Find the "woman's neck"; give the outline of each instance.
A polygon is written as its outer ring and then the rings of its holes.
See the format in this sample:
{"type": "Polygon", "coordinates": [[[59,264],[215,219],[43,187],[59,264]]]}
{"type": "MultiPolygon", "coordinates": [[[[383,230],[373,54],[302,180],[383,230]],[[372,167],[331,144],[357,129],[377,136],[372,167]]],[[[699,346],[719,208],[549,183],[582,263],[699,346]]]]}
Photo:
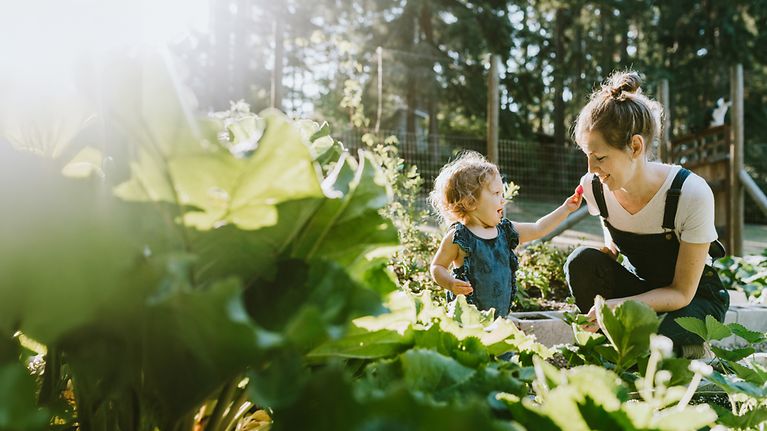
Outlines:
{"type": "Polygon", "coordinates": [[[669,170],[671,166],[653,162],[647,162],[638,166],[634,176],[627,183],[624,187],[617,191],[616,196],[625,202],[630,202],[644,205],[653,198],[665,181],[669,170]]]}

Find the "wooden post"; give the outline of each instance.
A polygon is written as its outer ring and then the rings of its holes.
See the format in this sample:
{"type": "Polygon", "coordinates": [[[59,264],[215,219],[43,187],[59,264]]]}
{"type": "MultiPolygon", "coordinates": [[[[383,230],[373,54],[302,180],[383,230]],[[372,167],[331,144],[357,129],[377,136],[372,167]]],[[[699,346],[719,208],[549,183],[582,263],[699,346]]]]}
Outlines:
{"type": "Polygon", "coordinates": [[[669,98],[669,88],[668,79],[665,78],[660,80],[658,88],[658,93],[657,98],[663,109],[663,115],[661,119],[660,129],[659,155],[658,153],[660,162],[671,163],[670,135],[671,117],[669,98]]]}
{"type": "Polygon", "coordinates": [[[487,115],[487,157],[490,162],[498,164],[499,160],[498,143],[499,129],[498,131],[499,121],[499,70],[500,56],[496,55],[490,55],[490,66],[488,80],[487,115]]]}
{"type": "Polygon", "coordinates": [[[744,165],[743,151],[744,147],[744,115],[743,92],[743,66],[739,64],[731,67],[730,71],[732,108],[731,115],[731,130],[729,183],[730,189],[730,225],[728,231],[728,241],[731,255],[743,256],[743,239],[744,207],[743,186],[740,180],[739,175],[744,165]]]}

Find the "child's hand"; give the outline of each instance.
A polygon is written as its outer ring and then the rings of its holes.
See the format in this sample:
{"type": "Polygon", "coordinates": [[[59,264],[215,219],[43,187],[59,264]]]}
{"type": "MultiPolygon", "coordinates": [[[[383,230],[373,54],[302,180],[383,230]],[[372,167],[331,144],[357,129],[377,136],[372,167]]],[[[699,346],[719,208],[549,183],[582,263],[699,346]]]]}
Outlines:
{"type": "Polygon", "coordinates": [[[566,200],[565,205],[568,211],[572,212],[578,209],[582,203],[583,187],[579,184],[575,190],[574,194],[566,200]]]}
{"type": "Polygon", "coordinates": [[[456,295],[462,294],[467,296],[473,293],[473,289],[470,283],[466,281],[455,279],[454,278],[449,287],[451,292],[456,295]]]}

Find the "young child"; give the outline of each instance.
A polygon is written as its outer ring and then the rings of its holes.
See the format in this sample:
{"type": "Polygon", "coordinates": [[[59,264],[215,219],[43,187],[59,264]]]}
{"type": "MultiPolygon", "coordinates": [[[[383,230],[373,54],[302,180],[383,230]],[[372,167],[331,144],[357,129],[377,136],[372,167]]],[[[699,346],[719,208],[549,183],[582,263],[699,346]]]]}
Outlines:
{"type": "Polygon", "coordinates": [[[450,297],[461,294],[467,296],[467,302],[475,304],[479,310],[495,309],[497,316],[507,316],[516,293],[515,273],[518,267],[518,261],[514,251],[518,244],[541,238],[550,232],[581,204],[581,194],[576,192],[559,207],[534,223],[516,223],[503,217],[505,201],[504,187],[498,167],[476,152],[466,150],[455,160],[444,166],[435,180],[434,190],[430,193],[430,202],[444,221],[452,223],[431,263],[430,272],[435,282],[448,291],[450,297]]]}

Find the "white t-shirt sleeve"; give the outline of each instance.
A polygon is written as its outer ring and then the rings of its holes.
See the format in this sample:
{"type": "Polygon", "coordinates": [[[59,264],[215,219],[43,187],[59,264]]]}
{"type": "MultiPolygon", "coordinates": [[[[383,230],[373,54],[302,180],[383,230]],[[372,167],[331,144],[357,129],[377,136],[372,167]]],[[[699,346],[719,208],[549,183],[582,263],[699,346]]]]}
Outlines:
{"type": "Polygon", "coordinates": [[[710,188],[704,179],[693,174],[688,177],[683,185],[675,222],[680,240],[690,243],[708,243],[717,239],[718,237],[715,227],[714,215],[714,197],[710,188]]]}

